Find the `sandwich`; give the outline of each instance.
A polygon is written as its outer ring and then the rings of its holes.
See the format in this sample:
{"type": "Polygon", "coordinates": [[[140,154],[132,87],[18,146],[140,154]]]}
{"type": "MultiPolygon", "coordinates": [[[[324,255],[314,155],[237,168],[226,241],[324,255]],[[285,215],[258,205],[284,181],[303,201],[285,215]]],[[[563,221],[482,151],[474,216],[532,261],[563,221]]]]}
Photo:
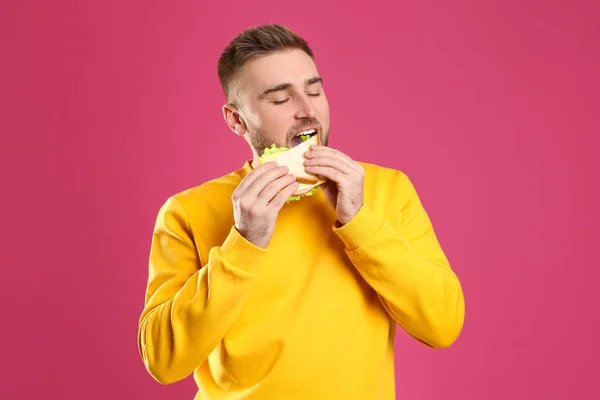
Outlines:
{"type": "MultiPolygon", "coordinates": [[[[319,138],[314,129],[298,134],[301,141],[298,145],[290,148],[286,147],[276,147],[274,144],[264,150],[263,154],[260,158],[260,165],[274,161],[280,166],[287,166],[289,169],[289,174],[294,174],[299,185],[298,189],[292,196],[286,200],[286,204],[295,201],[300,200],[301,198],[315,194],[319,185],[325,182],[325,178],[307,173],[303,164],[305,160],[304,153],[309,150],[311,145],[317,145],[320,143],[319,138]]],[[[296,142],[293,139],[292,143],[296,142]]]]}

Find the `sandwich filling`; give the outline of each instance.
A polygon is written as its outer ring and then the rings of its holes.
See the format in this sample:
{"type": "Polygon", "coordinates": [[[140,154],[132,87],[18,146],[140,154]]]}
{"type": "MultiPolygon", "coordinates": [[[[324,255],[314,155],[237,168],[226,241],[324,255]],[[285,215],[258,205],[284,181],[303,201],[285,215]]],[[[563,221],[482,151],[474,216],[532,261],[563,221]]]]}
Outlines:
{"type": "MultiPolygon", "coordinates": [[[[290,144],[291,147],[278,147],[274,144],[265,149],[260,159],[260,163],[261,165],[271,161],[275,161],[280,157],[282,153],[286,152],[308,140],[312,137],[316,135],[316,131],[313,129],[312,129],[298,133],[293,139],[290,144]]],[[[297,176],[297,180],[300,186],[297,192],[289,198],[287,199],[286,204],[300,199],[303,197],[314,195],[317,191],[318,179],[316,178],[304,179],[297,176]]]]}

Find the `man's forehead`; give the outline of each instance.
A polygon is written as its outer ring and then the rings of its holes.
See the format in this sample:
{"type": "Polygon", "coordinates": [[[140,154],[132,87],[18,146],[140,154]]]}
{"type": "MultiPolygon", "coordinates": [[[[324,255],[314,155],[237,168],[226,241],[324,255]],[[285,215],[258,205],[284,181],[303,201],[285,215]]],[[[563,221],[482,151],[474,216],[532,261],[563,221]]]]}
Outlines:
{"type": "Polygon", "coordinates": [[[276,85],[287,84],[302,86],[308,80],[318,75],[316,65],[310,56],[302,51],[294,49],[275,53],[260,57],[249,62],[242,69],[240,76],[245,87],[253,91],[262,93],[265,90],[276,85]]]}

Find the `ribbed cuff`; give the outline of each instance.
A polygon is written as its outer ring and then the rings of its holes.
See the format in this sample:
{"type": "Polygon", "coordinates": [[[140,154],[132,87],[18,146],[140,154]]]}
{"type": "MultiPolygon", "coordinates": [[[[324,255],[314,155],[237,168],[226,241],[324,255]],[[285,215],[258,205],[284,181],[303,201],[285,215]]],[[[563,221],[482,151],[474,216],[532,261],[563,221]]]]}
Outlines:
{"type": "Polygon", "coordinates": [[[233,266],[251,273],[256,273],[258,269],[263,263],[264,260],[268,253],[267,250],[259,247],[250,242],[241,235],[233,225],[229,234],[223,243],[220,249],[220,254],[227,262],[233,266]]]}
{"type": "Polygon", "coordinates": [[[382,217],[375,213],[365,204],[364,204],[354,218],[344,225],[340,227],[334,226],[333,230],[340,238],[348,250],[353,251],[369,243],[381,229],[386,221],[382,217]]]}

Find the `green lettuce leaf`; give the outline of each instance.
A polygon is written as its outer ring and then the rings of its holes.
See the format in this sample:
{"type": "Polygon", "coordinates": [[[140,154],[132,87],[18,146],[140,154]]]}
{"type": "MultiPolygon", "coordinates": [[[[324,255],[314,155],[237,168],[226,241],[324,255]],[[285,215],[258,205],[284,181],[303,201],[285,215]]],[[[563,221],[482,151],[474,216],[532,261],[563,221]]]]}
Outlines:
{"type": "Polygon", "coordinates": [[[267,163],[276,159],[279,153],[281,153],[290,150],[290,148],[284,147],[279,148],[274,145],[276,144],[272,144],[272,146],[264,150],[263,154],[260,158],[260,163],[261,165],[267,163]]]}
{"type": "Polygon", "coordinates": [[[297,201],[304,197],[310,196],[314,195],[317,191],[317,187],[315,187],[309,191],[308,192],[301,195],[292,196],[286,200],[286,204],[288,204],[294,201],[297,201]]]}

